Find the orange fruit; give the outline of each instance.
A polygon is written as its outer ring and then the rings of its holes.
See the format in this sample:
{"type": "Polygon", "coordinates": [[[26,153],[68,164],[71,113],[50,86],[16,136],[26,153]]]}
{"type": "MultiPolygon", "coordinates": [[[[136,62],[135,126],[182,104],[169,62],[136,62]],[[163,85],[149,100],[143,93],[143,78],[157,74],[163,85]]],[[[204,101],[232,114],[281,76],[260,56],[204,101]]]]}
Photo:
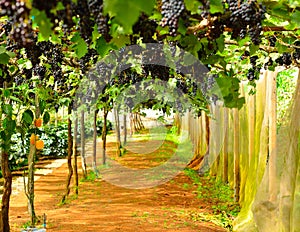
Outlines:
{"type": "Polygon", "coordinates": [[[36,149],[41,150],[44,148],[44,142],[41,140],[37,140],[35,145],[36,147],[36,149]]]}
{"type": "Polygon", "coordinates": [[[30,144],[34,145],[35,143],[35,138],[36,138],[35,134],[32,133],[30,139],[30,144]]]}
{"type": "Polygon", "coordinates": [[[30,144],[35,145],[37,140],[38,140],[39,136],[38,138],[38,135],[36,135],[33,133],[32,132],[30,139],[30,144]]]}
{"type": "Polygon", "coordinates": [[[41,127],[42,123],[42,120],[43,119],[39,118],[35,120],[34,125],[37,127],[41,127]]]}

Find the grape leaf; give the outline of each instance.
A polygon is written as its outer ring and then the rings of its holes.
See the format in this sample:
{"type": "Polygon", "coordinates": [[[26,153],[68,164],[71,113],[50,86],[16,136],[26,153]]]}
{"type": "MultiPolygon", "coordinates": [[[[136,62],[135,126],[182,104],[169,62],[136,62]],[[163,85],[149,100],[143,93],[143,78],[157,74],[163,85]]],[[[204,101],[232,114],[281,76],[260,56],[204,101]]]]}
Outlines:
{"type": "Polygon", "coordinates": [[[28,110],[25,111],[22,116],[22,121],[28,126],[30,126],[32,124],[34,117],[34,115],[32,111],[28,109],[28,110]]]}
{"type": "Polygon", "coordinates": [[[220,12],[223,12],[224,9],[223,8],[222,0],[210,0],[210,11],[212,14],[220,12]]]}
{"type": "Polygon", "coordinates": [[[299,28],[300,26],[300,11],[296,11],[291,15],[291,19],[292,23],[295,23],[299,28]]]}
{"type": "Polygon", "coordinates": [[[12,134],[16,127],[16,121],[11,119],[7,117],[7,118],[4,119],[2,125],[4,129],[5,127],[6,131],[7,132],[9,132],[7,133],[12,134]]]}
{"type": "Polygon", "coordinates": [[[10,57],[7,53],[1,53],[0,56],[0,64],[8,64],[10,57]]]}
{"type": "Polygon", "coordinates": [[[32,8],[31,13],[31,17],[33,21],[33,26],[35,27],[37,26],[41,35],[44,40],[48,40],[50,36],[52,33],[52,24],[50,20],[47,16],[45,12],[46,11],[39,11],[38,9],[32,8]]]}
{"type": "Polygon", "coordinates": [[[2,106],[2,108],[3,112],[11,117],[12,115],[13,109],[11,105],[10,104],[6,104],[2,106]]]}
{"type": "Polygon", "coordinates": [[[50,121],[50,116],[49,112],[45,112],[43,116],[43,123],[46,124],[50,121]]]}
{"type": "Polygon", "coordinates": [[[39,104],[40,112],[42,115],[44,111],[46,106],[46,102],[44,100],[40,99],[39,104]]]}
{"type": "Polygon", "coordinates": [[[155,1],[156,0],[146,0],[148,1],[140,0],[130,0],[126,1],[122,0],[105,0],[103,1],[104,5],[104,11],[110,15],[110,16],[115,18],[116,22],[121,25],[124,29],[125,34],[126,33],[131,32],[131,29],[133,25],[138,19],[139,16],[141,12],[144,12],[149,15],[152,11],[154,7],[155,1]]]}
{"type": "Polygon", "coordinates": [[[81,37],[78,32],[72,37],[71,42],[73,42],[74,43],[71,48],[71,49],[75,51],[76,56],[80,59],[81,58],[88,52],[88,48],[86,43],[81,37]]]}
{"type": "Polygon", "coordinates": [[[101,57],[103,57],[108,54],[108,53],[111,49],[110,43],[109,45],[103,37],[101,37],[97,40],[95,48],[98,53],[101,57]]]}

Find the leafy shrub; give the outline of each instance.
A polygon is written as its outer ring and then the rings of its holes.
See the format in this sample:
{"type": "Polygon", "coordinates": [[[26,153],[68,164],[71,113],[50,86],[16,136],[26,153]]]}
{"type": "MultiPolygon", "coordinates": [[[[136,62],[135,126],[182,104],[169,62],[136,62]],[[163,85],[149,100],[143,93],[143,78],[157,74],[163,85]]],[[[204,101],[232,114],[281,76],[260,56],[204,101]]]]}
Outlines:
{"type": "Polygon", "coordinates": [[[40,137],[44,142],[45,145],[43,150],[42,151],[41,155],[52,157],[63,157],[67,156],[68,138],[68,127],[67,123],[60,123],[56,126],[52,124],[46,126],[41,130],[41,134],[40,137]]]}
{"type": "MultiPolygon", "coordinates": [[[[85,136],[87,138],[91,138],[93,135],[93,125],[86,125],[88,123],[85,123],[85,136]]],[[[100,136],[102,135],[103,124],[103,120],[102,119],[98,119],[100,120],[97,120],[96,125],[97,135],[100,136]]],[[[112,124],[108,119],[107,124],[107,132],[106,130],[107,134],[111,129],[112,131],[112,124]]],[[[80,138],[80,131],[81,127],[79,123],[78,128],[78,138],[80,138]]]]}
{"type": "MultiPolygon", "coordinates": [[[[45,156],[53,158],[61,158],[67,156],[68,138],[68,126],[66,122],[61,122],[56,126],[53,124],[46,125],[38,130],[37,133],[40,139],[44,141],[44,149],[39,152],[39,156],[45,156]]],[[[29,131],[24,137],[20,134],[22,133],[17,133],[12,136],[12,143],[11,150],[9,156],[9,165],[11,170],[14,170],[27,164],[27,157],[29,153],[29,141],[30,135],[33,131],[29,131]]],[[[97,120],[97,133],[99,137],[102,134],[103,120],[97,120]]],[[[86,126],[85,130],[86,136],[91,137],[93,134],[93,126],[86,126]]],[[[112,130],[112,123],[108,120],[107,127],[107,132],[112,130]]],[[[79,128],[79,138],[80,136],[80,126],[79,128]]]]}

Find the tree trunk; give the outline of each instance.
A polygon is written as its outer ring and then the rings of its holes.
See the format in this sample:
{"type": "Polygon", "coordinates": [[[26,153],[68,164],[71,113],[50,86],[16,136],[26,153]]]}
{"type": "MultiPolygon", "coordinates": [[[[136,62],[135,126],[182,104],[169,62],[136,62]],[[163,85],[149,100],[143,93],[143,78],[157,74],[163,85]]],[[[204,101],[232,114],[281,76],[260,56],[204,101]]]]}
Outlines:
{"type": "Polygon", "coordinates": [[[86,162],[85,151],[85,132],[84,115],[84,111],[81,111],[80,127],[81,131],[80,130],[81,138],[81,154],[82,170],[84,178],[88,177],[87,176],[86,162]]]}
{"type": "Polygon", "coordinates": [[[10,198],[12,190],[12,177],[11,172],[9,168],[9,160],[8,153],[7,153],[4,151],[2,151],[1,156],[2,160],[1,161],[1,165],[2,173],[4,180],[3,192],[2,199],[2,213],[1,211],[2,216],[1,231],[5,232],[9,232],[10,231],[9,220],[9,208],[10,198]]]}
{"type": "Polygon", "coordinates": [[[34,227],[35,225],[36,218],[34,206],[34,175],[35,163],[35,159],[36,149],[35,144],[30,144],[30,149],[28,159],[28,174],[27,193],[26,193],[28,200],[28,211],[31,217],[31,226],[34,227]]]}
{"type": "Polygon", "coordinates": [[[206,139],[207,148],[206,152],[203,157],[201,162],[200,167],[198,171],[199,175],[203,175],[206,172],[209,167],[209,163],[210,147],[210,120],[206,113],[205,115],[205,119],[206,135],[206,139]]]}
{"type": "Polygon", "coordinates": [[[72,104],[69,104],[68,109],[68,116],[69,114],[68,121],[68,155],[67,159],[68,167],[68,175],[66,183],[66,191],[62,198],[61,202],[64,203],[65,203],[65,201],[70,192],[70,187],[71,179],[73,174],[72,163],[72,150],[73,146],[72,131],[72,122],[70,118],[70,116],[72,112],[72,104]]]}
{"type": "Polygon", "coordinates": [[[79,185],[78,180],[78,173],[77,156],[77,139],[78,121],[77,114],[74,123],[74,130],[73,147],[73,152],[74,162],[73,167],[74,173],[75,189],[75,194],[78,195],[78,189],[79,185]]]}
{"type": "Polygon", "coordinates": [[[133,112],[132,117],[133,131],[141,131],[141,130],[146,128],[144,126],[142,120],[139,114],[138,113],[134,113],[133,112]]]}
{"type": "MultiPolygon", "coordinates": [[[[1,166],[2,174],[4,181],[3,188],[3,192],[1,204],[1,213],[0,217],[1,221],[0,226],[0,230],[3,232],[8,232],[10,231],[9,220],[9,210],[10,198],[12,190],[12,175],[9,166],[9,155],[7,151],[5,151],[2,147],[1,152],[1,166]]],[[[7,141],[3,140],[1,145],[4,144],[10,143],[10,141],[7,141]]],[[[7,83],[5,80],[4,85],[4,89],[7,88],[7,83]]],[[[2,118],[2,113],[1,111],[1,116],[0,121],[2,118]]]]}
{"type": "Polygon", "coordinates": [[[97,108],[94,113],[93,128],[94,129],[93,134],[93,165],[92,163],[93,167],[93,171],[94,170],[96,174],[97,172],[97,159],[96,161],[97,157],[97,116],[99,111],[97,108]]]}
{"type": "Polygon", "coordinates": [[[240,183],[240,169],[239,167],[240,163],[239,144],[239,114],[238,109],[233,109],[234,128],[234,195],[236,202],[239,202],[240,196],[239,197],[240,183]]]}
{"type": "Polygon", "coordinates": [[[118,109],[114,108],[114,114],[115,122],[116,138],[116,149],[117,147],[116,154],[117,156],[121,156],[122,155],[121,152],[121,141],[120,130],[120,126],[119,113],[118,109]]]}
{"type": "MultiPolygon", "coordinates": [[[[35,199],[34,190],[34,175],[35,167],[36,147],[35,142],[36,144],[36,137],[34,140],[34,144],[30,144],[30,149],[28,157],[28,177],[27,190],[26,195],[28,199],[28,211],[31,217],[31,227],[35,227],[36,217],[34,205],[34,197],[35,199]]],[[[40,117],[39,100],[37,95],[36,94],[35,101],[35,106],[36,110],[35,111],[35,115],[37,119],[40,117]]],[[[33,135],[36,136],[36,133],[33,135]]]]}
{"type": "Polygon", "coordinates": [[[124,125],[123,124],[124,128],[124,134],[123,147],[126,145],[127,141],[127,116],[124,112],[124,116],[123,121],[124,119],[123,123],[124,125]]]}
{"type": "Polygon", "coordinates": [[[135,132],[134,127],[134,114],[130,112],[129,116],[130,120],[130,136],[131,138],[134,133],[135,132]]]}
{"type": "Polygon", "coordinates": [[[103,156],[103,165],[107,164],[106,163],[106,140],[107,132],[106,134],[107,128],[107,116],[108,112],[106,108],[104,108],[103,111],[103,120],[104,120],[103,124],[102,133],[103,149],[102,158],[103,156]]]}

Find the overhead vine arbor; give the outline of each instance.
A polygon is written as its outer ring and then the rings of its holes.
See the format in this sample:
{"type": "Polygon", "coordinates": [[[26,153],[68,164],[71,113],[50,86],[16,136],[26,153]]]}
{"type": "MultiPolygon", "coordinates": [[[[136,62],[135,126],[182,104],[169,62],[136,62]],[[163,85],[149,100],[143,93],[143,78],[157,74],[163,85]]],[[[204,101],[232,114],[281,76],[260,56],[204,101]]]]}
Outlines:
{"type": "MultiPolygon", "coordinates": [[[[88,77],[97,62],[101,63],[103,58],[110,54],[112,50],[120,51],[119,56],[122,56],[122,48],[137,44],[142,47],[148,43],[159,43],[188,52],[198,59],[211,73],[220,90],[225,106],[231,108],[241,108],[245,101],[239,94],[239,81],[248,80],[253,92],[261,69],[273,70],[277,65],[291,66],[298,65],[300,56],[299,26],[300,22],[300,2],[296,0],[268,1],[246,0],[160,0],[156,1],[132,0],[61,0],[49,1],[27,0],[0,0],[0,68],[1,108],[1,120],[0,124],[2,153],[2,172],[5,179],[2,206],[3,231],[9,231],[8,215],[9,211],[9,199],[11,191],[11,178],[8,166],[8,156],[12,133],[16,133],[17,129],[14,115],[18,113],[17,105],[24,109],[33,104],[25,99],[31,99],[38,95],[44,100],[46,110],[57,109],[61,104],[69,105],[75,98],[78,86],[84,78],[88,77]],[[13,109],[6,106],[13,105],[13,109]]],[[[203,98],[197,80],[192,81],[177,70],[160,65],[136,66],[131,68],[127,67],[124,71],[109,77],[97,104],[98,108],[104,109],[105,116],[112,108],[109,102],[113,102],[118,95],[115,90],[120,91],[146,77],[168,81],[174,81],[175,85],[193,102],[192,106],[196,114],[205,109],[213,98],[203,98]]],[[[170,105],[165,102],[154,102],[153,105],[166,111],[170,111],[170,105]]],[[[34,117],[27,114],[25,121],[29,123],[34,117]]],[[[173,60],[182,54],[176,53],[172,56],[173,60]]],[[[180,111],[181,107],[172,105],[180,111]]],[[[69,160],[71,173],[71,154],[69,160]]]]}

